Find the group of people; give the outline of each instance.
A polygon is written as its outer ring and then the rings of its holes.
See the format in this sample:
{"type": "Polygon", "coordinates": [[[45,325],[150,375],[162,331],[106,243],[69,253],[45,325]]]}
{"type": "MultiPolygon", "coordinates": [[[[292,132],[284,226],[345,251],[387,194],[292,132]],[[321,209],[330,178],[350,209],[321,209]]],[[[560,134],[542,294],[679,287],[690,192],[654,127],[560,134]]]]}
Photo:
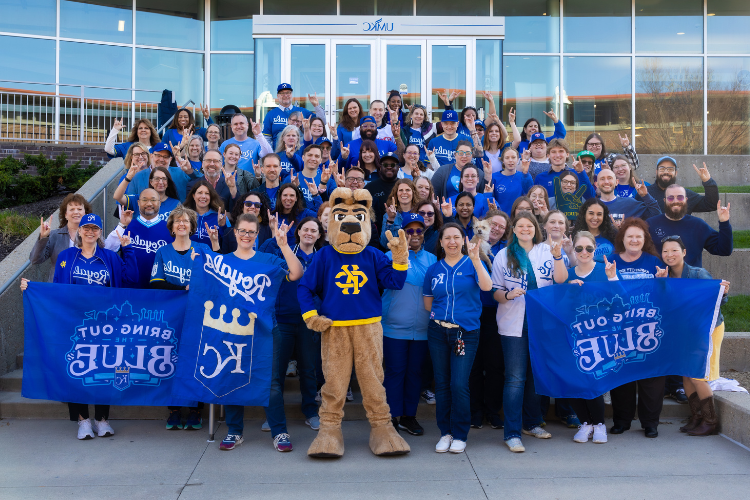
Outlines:
{"type": "MultiPolygon", "coordinates": [[[[293,105],[292,86],[284,83],[277,88],[278,106],[259,124],[238,113],[231,118],[232,137],[224,140],[204,108],[209,127],[197,129],[191,111],[181,108],[162,139],[148,120],[138,120],[124,144],[114,144],[122,123],[117,121],[104,150],[125,160],[125,173],[113,196],[119,205],[119,226],[104,236],[102,220],[82,196],[71,193],[60,205],[58,229],[45,219],[30,258],[33,264],[68,262],[64,267],[55,265],[48,279],[57,283],[180,290],[189,288],[191,259],[199,251],[221,252],[239,269],[261,262],[278,264],[288,274],[276,302],[271,393],[262,430],[270,431],[277,451],[292,451],[283,402],[284,379],[292,360],[299,377],[306,425],[319,429],[317,398],[326,376],[321,367],[320,335],[305,327],[297,294],[297,282],[328,240],[329,196],[336,188],[367,189],[373,198],[371,246],[387,253],[387,231],[405,230],[409,245],[409,263],[405,286],[382,294],[382,325],[386,395],[395,427],[417,437],[425,432],[416,419],[419,398],[435,406],[440,437],[435,451],[462,453],[471,428],[503,428],[505,443],[512,452],[524,452],[522,437],[551,438],[544,424],[551,400],[536,393],[530,357],[525,295],[529,290],[567,283],[664,278],[711,278],[701,262],[703,249],[717,255],[730,255],[733,248],[729,206],[720,205],[717,186],[705,164],[698,169],[706,194],[698,194],[677,184],[678,161],[666,155],[658,160],[653,184],[636,177],[639,158],[625,136],[620,137],[622,152],[607,152],[603,137],[593,132],[575,156],[565,140],[566,130],[552,111],[544,114],[554,122],[554,135],[543,136],[540,121],[530,117],[519,131],[512,108],[508,116],[509,134],[491,102],[484,122],[474,106],[455,111],[450,104],[457,94],[441,95],[446,107],[438,123],[430,123],[424,105],[405,107],[397,90],[384,101],[373,100],[366,111],[357,99],[346,101],[338,124],[328,124],[315,96],[309,96],[313,111],[293,105]],[[718,211],[718,231],[690,213],[718,211]]],[[[640,380],[610,391],[614,420],[609,435],[629,430],[636,410],[646,437],[655,438],[665,393],[689,405],[692,417],[682,430],[693,436],[716,433],[717,417],[708,381],[675,376],[640,380]]],[[[577,428],[573,441],[607,443],[604,395],[591,400],[557,398],[556,414],[568,427],[577,428]]],[[[93,421],[86,404],[70,403],[70,418],[79,423],[78,439],[112,435],[108,406],[96,405],[93,421]]],[[[200,429],[201,406],[190,408],[169,407],[167,429],[200,429]]],[[[219,447],[228,451],[243,442],[243,407],[226,407],[228,434],[219,447]]],[[[714,333],[709,379],[717,378],[724,319],[719,315],[714,333]]],[[[723,280],[725,302],[730,284],[723,280]]]]}

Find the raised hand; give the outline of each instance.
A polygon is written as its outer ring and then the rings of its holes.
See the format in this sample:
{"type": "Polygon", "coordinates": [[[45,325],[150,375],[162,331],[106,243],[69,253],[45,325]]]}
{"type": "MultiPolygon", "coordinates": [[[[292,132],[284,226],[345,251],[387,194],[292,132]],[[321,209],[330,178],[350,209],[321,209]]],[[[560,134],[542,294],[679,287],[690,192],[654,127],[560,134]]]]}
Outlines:
{"type": "Polygon", "coordinates": [[[558,259],[561,258],[562,252],[562,244],[559,242],[552,241],[551,244],[551,252],[554,258],[558,259]]]}
{"type": "Polygon", "coordinates": [[[345,146],[341,146],[341,155],[340,153],[341,158],[345,160],[348,159],[350,152],[350,151],[349,147],[345,146]]]}
{"type": "Polygon", "coordinates": [[[452,91],[449,97],[449,101],[451,102],[460,95],[462,91],[458,90],[453,90],[455,91],[452,91]]]}
{"type": "Polygon", "coordinates": [[[656,278],[667,278],[668,276],[669,270],[668,266],[664,269],[663,269],[658,266],[655,267],[657,271],[655,275],[656,278]]]}
{"type": "Polygon", "coordinates": [[[540,216],[543,217],[548,213],[548,208],[545,203],[543,199],[534,199],[533,202],[534,209],[538,211],[540,216]]]}
{"type": "Polygon", "coordinates": [[[648,194],[648,190],[646,185],[644,181],[639,181],[634,172],[633,174],[633,178],[634,186],[638,194],[641,198],[645,198],[648,194]]]}
{"type": "Polygon", "coordinates": [[[306,185],[307,185],[310,196],[313,197],[317,196],[319,192],[318,188],[315,182],[310,182],[306,180],[308,179],[304,179],[306,185]]]}
{"type": "Polygon", "coordinates": [[[208,120],[210,116],[210,111],[207,105],[204,106],[201,102],[199,105],[199,107],[204,117],[204,119],[208,120]]]}
{"type": "Polygon", "coordinates": [[[584,171],[584,167],[582,162],[580,158],[574,157],[573,159],[572,166],[577,173],[581,173],[584,171]]]}
{"type": "Polygon", "coordinates": [[[623,221],[622,219],[615,219],[612,214],[610,214],[610,218],[613,225],[618,231],[623,221]]]}
{"type": "Polygon", "coordinates": [[[485,124],[488,126],[493,123],[496,123],[502,127],[502,123],[499,117],[496,113],[488,113],[486,121],[485,119],[485,124]]]}
{"type": "Polygon", "coordinates": [[[226,224],[226,211],[222,208],[220,208],[217,215],[217,219],[219,226],[224,227],[226,224]]]}
{"type": "Polygon", "coordinates": [[[250,119],[249,122],[250,128],[253,134],[256,138],[262,135],[262,126],[260,122],[254,122],[250,119]]]}
{"type": "Polygon", "coordinates": [[[282,222],[282,224],[276,229],[275,236],[278,246],[281,248],[288,246],[287,234],[294,224],[294,221],[288,226],[286,222],[282,222]]]}
{"type": "Polygon", "coordinates": [[[563,238],[562,243],[562,247],[563,249],[566,253],[566,255],[574,255],[573,245],[573,241],[571,239],[568,235],[564,235],[563,238]]]}
{"type": "Polygon", "coordinates": [[[446,107],[450,105],[450,101],[447,96],[447,91],[443,93],[442,94],[439,90],[435,92],[441,100],[442,100],[446,107]]]}
{"type": "Polygon", "coordinates": [[[494,187],[492,183],[488,181],[485,185],[484,192],[485,193],[491,193],[494,191],[494,187]]]}
{"type": "Polygon", "coordinates": [[[435,157],[435,149],[433,146],[432,148],[426,151],[426,152],[428,159],[431,159],[435,157]]]}
{"type": "Polygon", "coordinates": [[[222,166],[222,171],[224,175],[224,180],[228,188],[232,188],[236,187],[236,180],[237,170],[231,173],[228,173],[222,166]]]}
{"type": "Polygon", "coordinates": [[[419,164],[414,164],[411,168],[411,173],[412,177],[416,180],[417,178],[421,176],[421,171],[418,165],[419,164]]]}
{"type": "Polygon", "coordinates": [[[334,141],[338,139],[337,132],[337,124],[333,123],[328,125],[331,136],[331,140],[334,141]]]}
{"type": "Polygon", "coordinates": [[[491,102],[494,100],[493,96],[491,92],[487,90],[484,90],[483,92],[483,96],[487,101],[491,102]]]}
{"type": "Polygon", "coordinates": [[[130,232],[126,233],[128,234],[123,234],[122,236],[118,236],[120,241],[120,246],[123,247],[130,245],[131,241],[130,232]]]}
{"type": "Polygon", "coordinates": [[[467,235],[465,241],[467,247],[468,255],[471,260],[475,262],[480,260],[480,247],[478,243],[471,243],[467,235]]]}
{"type": "Polygon", "coordinates": [[[550,112],[543,111],[544,114],[550,118],[553,122],[553,123],[557,123],[559,120],[554,111],[554,109],[551,109],[550,112]]]}
{"type": "Polygon", "coordinates": [[[51,230],[51,224],[52,216],[50,216],[50,217],[46,222],[41,216],[40,221],[40,239],[43,238],[47,238],[50,236],[51,230]]]}
{"type": "Polygon", "coordinates": [[[287,145],[285,148],[285,153],[288,158],[292,158],[295,154],[296,150],[295,151],[295,146],[291,145],[287,145]]]}
{"type": "Polygon", "coordinates": [[[453,210],[452,201],[449,197],[446,201],[446,199],[447,198],[443,197],[443,201],[441,205],[440,204],[441,210],[442,212],[445,217],[451,217],[453,214],[453,210]]]}
{"type": "Polygon", "coordinates": [[[523,175],[529,174],[528,173],[530,167],[531,155],[528,149],[527,149],[523,152],[521,160],[521,171],[523,175]]]}
{"type": "Polygon", "coordinates": [[[609,279],[612,279],[616,277],[616,262],[609,262],[606,255],[604,255],[605,273],[609,279]]]}
{"type": "Polygon", "coordinates": [[[727,222],[730,218],[730,203],[728,203],[726,207],[721,207],[721,200],[719,200],[717,204],[717,210],[719,222],[727,222]]]}
{"type": "Polygon", "coordinates": [[[304,118],[303,116],[302,120],[304,133],[305,132],[306,133],[310,131],[310,125],[311,117],[304,118]]]}
{"type": "Polygon", "coordinates": [[[337,168],[335,175],[335,180],[337,187],[345,187],[345,174],[343,169],[339,170],[337,168]]]}
{"type": "Polygon", "coordinates": [[[487,200],[489,208],[494,210],[498,210],[498,208],[493,198],[491,198],[487,200]]]}
{"type": "Polygon", "coordinates": [[[308,94],[308,99],[311,104],[315,107],[318,107],[319,105],[319,101],[317,97],[317,92],[316,92],[311,96],[312,95],[308,94]]]}
{"type": "Polygon", "coordinates": [[[277,226],[278,228],[278,214],[274,215],[274,213],[273,215],[269,209],[268,211],[268,215],[269,227],[270,227],[272,231],[272,235],[274,235],[275,237],[277,226]]]}
{"type": "Polygon", "coordinates": [[[711,177],[705,162],[703,162],[703,168],[698,168],[694,163],[693,166],[696,172],[700,176],[702,184],[708,181],[711,177]]]}
{"type": "Polygon", "coordinates": [[[391,129],[394,136],[394,139],[400,137],[400,123],[398,119],[396,119],[391,121],[391,129]]]}
{"type": "Polygon", "coordinates": [[[333,161],[327,166],[323,167],[321,174],[320,183],[321,185],[325,185],[329,182],[331,175],[332,169],[334,172],[337,168],[337,162],[333,161]]]}
{"type": "Polygon", "coordinates": [[[384,203],[385,209],[387,214],[387,218],[388,222],[394,223],[397,212],[395,198],[392,198],[390,204],[388,204],[384,203]]]}
{"type": "Polygon", "coordinates": [[[473,120],[469,117],[465,117],[464,120],[464,124],[466,127],[472,134],[476,132],[476,126],[473,120]]]}
{"type": "Polygon", "coordinates": [[[621,135],[618,132],[618,136],[623,149],[627,149],[628,148],[630,144],[627,134],[621,135]]]}
{"type": "MultiPolygon", "coordinates": [[[[192,250],[191,255],[191,260],[195,260],[195,257],[199,255],[196,251],[194,247],[191,247],[192,250]]],[[[187,291],[187,288],[186,289],[187,291]]]]}
{"type": "Polygon", "coordinates": [[[114,130],[121,131],[124,126],[122,118],[118,119],[116,117],[112,125],[112,129],[114,130]]]}
{"type": "Polygon", "coordinates": [[[262,174],[262,170],[260,166],[260,163],[253,160],[252,159],[252,164],[254,173],[256,178],[261,178],[262,174]]]}
{"type": "Polygon", "coordinates": [[[211,227],[206,223],[208,222],[204,222],[206,233],[208,234],[209,238],[212,243],[212,247],[214,242],[218,243],[219,239],[218,232],[218,228],[217,226],[211,227]]]}
{"type": "Polygon", "coordinates": [[[294,170],[290,170],[290,181],[295,187],[299,187],[300,183],[299,180],[299,176],[296,176],[294,170]]]}
{"type": "Polygon", "coordinates": [[[120,217],[120,221],[124,226],[128,226],[132,221],[133,215],[134,215],[134,211],[130,210],[125,210],[121,212],[120,217]]]}
{"type": "Polygon", "coordinates": [[[516,115],[515,111],[513,107],[511,107],[508,114],[508,118],[509,124],[511,124],[515,123],[516,115]]]}

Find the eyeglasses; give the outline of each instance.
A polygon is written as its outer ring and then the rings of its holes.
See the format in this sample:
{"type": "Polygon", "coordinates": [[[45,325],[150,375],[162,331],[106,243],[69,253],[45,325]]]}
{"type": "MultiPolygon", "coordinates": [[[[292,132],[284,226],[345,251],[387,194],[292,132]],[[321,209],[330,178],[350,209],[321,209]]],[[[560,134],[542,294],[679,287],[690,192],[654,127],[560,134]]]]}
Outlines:
{"type": "Polygon", "coordinates": [[[661,242],[662,244],[667,242],[670,241],[680,242],[681,241],[681,237],[678,235],[670,235],[672,236],[667,236],[662,239],[661,242]]]}
{"type": "Polygon", "coordinates": [[[668,202],[672,202],[676,200],[679,202],[683,202],[685,199],[686,198],[685,195],[669,195],[671,196],[666,196],[666,199],[668,202]]]}
{"type": "Polygon", "coordinates": [[[602,143],[600,142],[589,142],[588,145],[589,148],[594,147],[601,147],[602,145],[602,143]]]}
{"type": "Polygon", "coordinates": [[[140,202],[147,203],[156,203],[160,201],[159,199],[149,198],[147,199],[140,199],[140,202]]]}
{"type": "Polygon", "coordinates": [[[410,228],[405,230],[406,234],[410,235],[421,235],[423,232],[424,231],[420,228],[410,228]]]}
{"type": "Polygon", "coordinates": [[[82,231],[84,232],[95,233],[101,230],[99,227],[92,225],[86,225],[81,227],[82,231]]]}
{"type": "Polygon", "coordinates": [[[148,157],[148,153],[143,152],[141,153],[133,153],[132,156],[137,158],[141,158],[148,157]]]}
{"type": "Polygon", "coordinates": [[[562,180],[561,183],[563,185],[575,185],[578,183],[574,180],[562,180]]]}
{"type": "Polygon", "coordinates": [[[204,164],[221,164],[222,162],[221,160],[217,160],[205,159],[203,161],[204,164]]]}
{"type": "Polygon", "coordinates": [[[262,202],[246,201],[244,201],[244,205],[248,207],[259,208],[263,207],[262,206],[262,202]]]}
{"type": "Polygon", "coordinates": [[[467,175],[463,177],[463,179],[472,180],[478,180],[478,176],[476,175],[467,175]]]}
{"type": "Polygon", "coordinates": [[[154,154],[155,157],[162,160],[169,160],[171,159],[171,155],[167,154],[154,154]]]}
{"type": "Polygon", "coordinates": [[[190,225],[190,221],[188,220],[178,220],[174,221],[174,223],[175,226],[188,226],[190,225]]]}
{"type": "Polygon", "coordinates": [[[364,178],[354,177],[349,177],[345,179],[346,182],[353,183],[364,183],[364,178]]]}
{"type": "Polygon", "coordinates": [[[585,165],[593,165],[594,163],[594,161],[590,160],[581,160],[581,163],[585,165]]]}
{"type": "Polygon", "coordinates": [[[435,212],[433,211],[419,211],[418,214],[424,218],[431,218],[435,216],[435,212]]]}
{"type": "Polygon", "coordinates": [[[676,171],[676,167],[667,167],[659,166],[657,169],[657,171],[662,172],[666,172],[673,173],[676,171]]]}
{"type": "Polygon", "coordinates": [[[166,177],[153,177],[152,180],[155,183],[167,183],[168,181],[166,177]]]}
{"type": "Polygon", "coordinates": [[[235,229],[236,233],[241,237],[250,236],[255,236],[257,233],[257,231],[253,230],[235,229]]]}
{"type": "Polygon", "coordinates": [[[421,153],[412,151],[408,151],[403,153],[405,154],[403,155],[408,155],[412,156],[414,155],[418,155],[421,153]]]}
{"type": "Polygon", "coordinates": [[[581,253],[585,250],[589,253],[593,253],[596,249],[592,246],[584,246],[586,247],[580,246],[576,246],[574,249],[576,253],[581,253]]]}
{"type": "Polygon", "coordinates": [[[457,156],[464,157],[471,156],[472,154],[471,152],[461,151],[456,151],[455,155],[457,156]]]}

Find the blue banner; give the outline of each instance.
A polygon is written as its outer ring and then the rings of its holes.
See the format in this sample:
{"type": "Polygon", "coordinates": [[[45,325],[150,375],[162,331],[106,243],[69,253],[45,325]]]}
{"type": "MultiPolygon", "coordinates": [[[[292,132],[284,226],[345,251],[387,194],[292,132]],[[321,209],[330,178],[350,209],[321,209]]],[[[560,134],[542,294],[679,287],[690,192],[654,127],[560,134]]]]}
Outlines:
{"type": "Polygon", "coordinates": [[[593,399],[620,385],[640,379],[666,375],[680,375],[696,378],[706,377],[712,335],[722,295],[720,280],[645,279],[611,282],[587,282],[581,286],[573,284],[557,285],[531,291],[526,296],[531,361],[537,394],[555,397],[593,399]]]}
{"type": "Polygon", "coordinates": [[[279,267],[277,258],[268,254],[256,253],[252,259],[242,260],[232,254],[222,255],[206,252],[197,255],[193,261],[188,297],[177,378],[172,392],[175,397],[192,397],[204,402],[219,404],[259,406],[267,406],[270,392],[273,345],[274,308],[280,284],[286,273],[279,267]]]}
{"type": "Polygon", "coordinates": [[[174,399],[171,393],[176,371],[185,307],[186,292],[101,287],[30,282],[23,296],[25,337],[22,394],[26,398],[93,404],[166,406],[171,405],[193,405],[191,401],[174,399]]]}

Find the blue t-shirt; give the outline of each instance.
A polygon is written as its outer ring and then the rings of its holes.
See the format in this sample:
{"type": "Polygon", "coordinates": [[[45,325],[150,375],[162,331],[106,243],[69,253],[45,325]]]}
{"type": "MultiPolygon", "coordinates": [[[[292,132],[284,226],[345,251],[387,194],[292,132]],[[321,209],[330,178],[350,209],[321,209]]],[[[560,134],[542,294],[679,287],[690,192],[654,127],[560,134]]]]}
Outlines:
{"type": "MultiPolygon", "coordinates": [[[[478,218],[482,218],[486,214],[489,209],[489,201],[494,199],[491,193],[477,193],[474,199],[474,216],[478,218]]],[[[450,197],[451,202],[453,206],[453,215],[456,216],[456,199],[458,195],[457,194],[450,197]]]]}
{"type": "Polygon", "coordinates": [[[448,180],[446,184],[446,194],[450,197],[455,197],[459,192],[459,186],[461,174],[461,171],[454,165],[451,170],[448,180]]]}
{"type": "Polygon", "coordinates": [[[237,144],[241,150],[241,155],[237,167],[254,173],[253,166],[253,161],[257,162],[259,160],[261,147],[259,142],[253,138],[249,138],[243,141],[238,141],[234,137],[223,142],[219,148],[219,150],[223,155],[227,146],[231,144],[237,144]]]}
{"type": "Polygon", "coordinates": [[[608,260],[614,251],[614,244],[602,236],[595,237],[597,246],[595,251],[594,258],[595,262],[603,262],[603,258],[606,254],[608,260]]]}
{"type": "Polygon", "coordinates": [[[449,164],[455,161],[454,157],[457,143],[462,140],[467,141],[472,144],[471,138],[465,135],[459,134],[452,140],[447,140],[442,134],[430,140],[427,146],[427,149],[434,150],[436,158],[441,165],[449,164]]]}
{"type": "MultiPolygon", "coordinates": [[[[363,140],[361,138],[351,141],[348,145],[350,152],[345,164],[347,169],[359,161],[360,150],[363,140]]],[[[376,146],[381,157],[390,152],[396,153],[398,148],[395,142],[377,139],[375,141],[376,146]]],[[[365,166],[361,165],[359,166],[363,167],[365,166]]]]}
{"type": "Polygon", "coordinates": [[[452,268],[443,260],[438,261],[427,270],[423,285],[423,296],[433,297],[430,319],[454,323],[469,331],[479,329],[482,306],[477,274],[473,264],[468,256],[462,256],[461,260],[452,268]]]}
{"type": "Polygon", "coordinates": [[[294,154],[291,158],[287,157],[286,153],[282,151],[279,155],[280,159],[280,167],[281,169],[279,177],[279,183],[283,184],[290,181],[290,177],[292,172],[296,173],[302,169],[304,165],[302,158],[298,152],[294,154]]]}
{"type": "Polygon", "coordinates": [[[218,226],[218,213],[211,209],[203,215],[197,215],[197,230],[190,238],[192,241],[200,243],[210,248],[211,248],[211,241],[205,226],[208,223],[209,228],[218,227],[218,231],[219,241],[221,241],[225,233],[231,226],[230,222],[226,219],[226,226],[218,226]]]}
{"type": "Polygon", "coordinates": [[[165,281],[170,284],[182,287],[186,287],[190,282],[191,276],[192,258],[193,248],[197,253],[209,251],[209,247],[201,243],[193,242],[187,252],[181,253],[176,250],[173,244],[165,245],[157,250],[154,262],[151,271],[151,277],[150,282],[161,281],[165,281]]]}
{"type": "Polygon", "coordinates": [[[71,284],[86,285],[95,285],[109,287],[111,278],[109,271],[103,260],[95,254],[91,258],[87,259],[81,254],[74,262],[74,267],[71,273],[71,284]]]}
{"type": "MultiPolygon", "coordinates": [[[[161,203],[159,211],[159,219],[166,222],[172,210],[180,204],[179,200],[172,198],[168,198],[161,203]]],[[[126,195],[127,200],[125,205],[123,205],[123,210],[131,210],[135,213],[132,215],[136,218],[139,214],[138,200],[139,196],[138,195],[126,195]]]]}
{"type": "MultiPolygon", "coordinates": [[[[604,263],[596,262],[594,267],[592,271],[585,277],[581,277],[577,274],[576,270],[577,268],[575,267],[569,270],[569,275],[568,282],[575,280],[580,280],[584,282],[597,282],[608,281],[609,279],[605,272],[605,268],[604,263]]],[[[618,278],[620,278],[618,271],[618,278]]]]}
{"type": "Polygon", "coordinates": [[[496,202],[499,209],[507,214],[511,213],[512,206],[517,198],[526,194],[533,185],[533,180],[530,174],[525,175],[520,172],[516,172],[512,175],[505,175],[501,172],[497,172],[492,175],[493,193],[496,202]]]}
{"type": "Polygon", "coordinates": [[[645,279],[654,278],[657,272],[656,267],[665,267],[660,259],[653,255],[643,252],[639,258],[632,262],[625,262],[618,253],[608,257],[608,259],[616,264],[616,268],[622,279],[626,280],[639,279],[645,279]]]}
{"type": "Polygon", "coordinates": [[[280,182],[279,186],[273,187],[274,188],[269,188],[264,184],[259,187],[255,191],[265,192],[270,202],[270,208],[272,211],[275,210],[276,199],[276,195],[279,189],[281,182],[280,182]]]}

